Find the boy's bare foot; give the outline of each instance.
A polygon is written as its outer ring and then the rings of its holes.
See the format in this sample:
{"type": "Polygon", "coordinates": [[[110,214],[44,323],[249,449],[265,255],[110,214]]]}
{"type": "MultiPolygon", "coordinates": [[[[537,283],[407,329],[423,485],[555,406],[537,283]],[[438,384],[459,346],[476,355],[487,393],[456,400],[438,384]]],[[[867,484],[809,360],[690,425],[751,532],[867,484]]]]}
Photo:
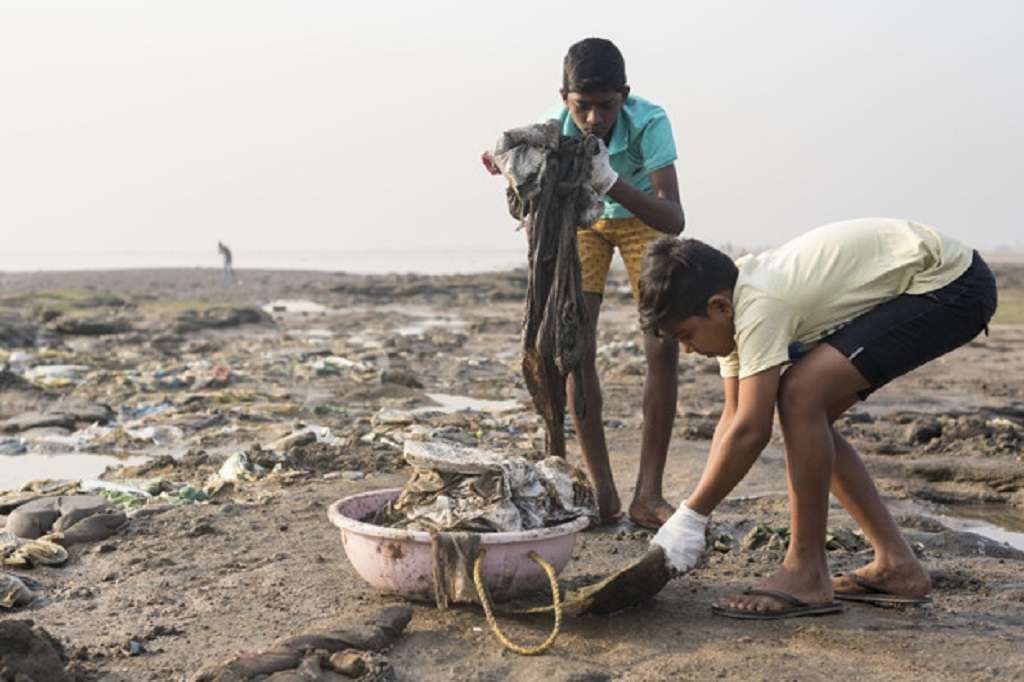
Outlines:
{"type": "Polygon", "coordinates": [[[629,519],[635,524],[648,529],[656,530],[664,524],[675,511],[674,507],[662,498],[640,499],[634,498],[629,508],[629,519]]]}
{"type": "MultiPolygon", "coordinates": [[[[915,561],[894,565],[882,566],[876,560],[856,570],[853,574],[867,583],[893,595],[912,597],[925,597],[931,592],[930,578],[927,572],[919,562],[915,561]]],[[[864,587],[845,575],[841,575],[832,578],[833,589],[836,593],[855,594],[869,592],[864,587]]]]}
{"type": "MultiPolygon", "coordinates": [[[[753,586],[753,590],[773,591],[792,596],[807,605],[831,604],[833,600],[833,591],[827,570],[801,567],[790,569],[783,565],[771,576],[753,586]]],[[[742,611],[758,614],[766,614],[792,608],[793,604],[783,599],[763,594],[750,594],[737,593],[724,596],[718,602],[715,607],[735,611],[742,611]]]]}

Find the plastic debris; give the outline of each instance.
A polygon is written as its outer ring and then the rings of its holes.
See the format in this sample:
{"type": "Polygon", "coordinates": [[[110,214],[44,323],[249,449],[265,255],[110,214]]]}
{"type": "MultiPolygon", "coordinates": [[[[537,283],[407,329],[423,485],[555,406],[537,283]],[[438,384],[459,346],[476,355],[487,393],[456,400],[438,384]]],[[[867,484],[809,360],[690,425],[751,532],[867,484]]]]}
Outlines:
{"type": "Polygon", "coordinates": [[[535,464],[521,457],[504,457],[488,451],[438,442],[405,441],[405,458],[414,468],[412,476],[397,499],[385,510],[383,523],[397,527],[438,532],[460,530],[480,532],[515,532],[561,524],[584,515],[598,518],[593,491],[583,473],[560,458],[550,458],[535,464]]]}
{"type": "Polygon", "coordinates": [[[20,577],[11,574],[0,572],[0,608],[11,609],[31,603],[34,598],[34,594],[20,577]]]}
{"type": "Polygon", "coordinates": [[[84,374],[89,371],[90,367],[82,365],[40,365],[27,370],[24,374],[25,379],[39,386],[50,388],[59,388],[80,382],[84,374]]]}
{"type": "Polygon", "coordinates": [[[48,535],[37,539],[23,539],[8,531],[0,531],[0,565],[17,568],[26,568],[36,565],[43,565],[56,566],[65,563],[68,558],[68,553],[63,547],[52,541],[48,535]]]}
{"type": "Polygon", "coordinates": [[[25,453],[27,449],[25,445],[20,438],[13,438],[9,439],[0,439],[0,455],[17,455],[25,453]]]}

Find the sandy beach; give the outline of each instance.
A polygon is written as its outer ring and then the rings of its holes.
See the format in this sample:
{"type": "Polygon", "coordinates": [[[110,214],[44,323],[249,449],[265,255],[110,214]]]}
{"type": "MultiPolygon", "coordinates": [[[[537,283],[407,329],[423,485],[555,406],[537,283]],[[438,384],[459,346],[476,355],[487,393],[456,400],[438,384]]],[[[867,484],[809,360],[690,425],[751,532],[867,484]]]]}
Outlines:
{"type": "MultiPolygon", "coordinates": [[[[0,620],[31,619],[64,646],[68,674],[80,680],[183,680],[240,652],[263,649],[284,635],[371,615],[401,600],[374,591],[353,572],[325,509],[344,495],[402,485],[410,474],[401,457],[405,438],[436,438],[530,458],[543,453],[543,425],[530,406],[518,365],[525,271],[443,276],[240,270],[235,283],[224,283],[215,269],[0,274],[0,449],[0,490],[14,491],[33,479],[162,480],[200,490],[238,452],[258,456],[274,443],[315,426],[319,435],[286,449],[285,473],[225,486],[209,499],[127,505],[128,525],[103,541],[73,545],[66,565],[9,570],[34,582],[35,601],[16,609],[0,609],[0,620]]],[[[863,455],[907,535],[932,574],[934,604],[917,609],[849,605],[843,614],[757,624],[712,616],[709,603],[768,574],[782,559],[788,517],[780,430],[753,470],[711,519],[714,547],[706,566],[672,582],[652,601],[614,616],[567,619],[553,648],[543,656],[524,658],[501,649],[478,608],[437,609],[416,603],[411,623],[382,657],[381,680],[523,680],[829,679],[902,680],[1024,679],[1024,265],[999,261],[1000,308],[987,335],[883,389],[840,420],[844,432],[863,455]]],[[[599,330],[598,359],[605,395],[604,418],[619,494],[629,500],[639,456],[644,359],[632,301],[621,273],[609,286],[599,330]]],[[[678,409],[666,473],[666,497],[676,502],[689,492],[700,473],[722,401],[716,362],[688,356],[681,359],[678,409]]],[[[603,574],[646,552],[650,533],[626,523],[582,533],[562,578],[567,584],[603,574]]],[[[828,523],[836,538],[829,556],[835,573],[854,569],[872,557],[852,521],[835,502],[828,523]]],[[[540,642],[551,624],[545,615],[501,620],[516,641],[540,642]]],[[[570,462],[579,463],[578,447],[570,433],[570,462]]]]}

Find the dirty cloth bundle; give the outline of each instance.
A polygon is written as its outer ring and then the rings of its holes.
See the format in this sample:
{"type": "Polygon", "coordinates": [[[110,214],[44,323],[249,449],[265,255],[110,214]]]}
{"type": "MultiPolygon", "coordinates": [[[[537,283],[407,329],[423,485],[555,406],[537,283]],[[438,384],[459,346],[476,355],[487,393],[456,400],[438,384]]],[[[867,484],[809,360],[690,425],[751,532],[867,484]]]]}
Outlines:
{"type": "Polygon", "coordinates": [[[395,527],[431,532],[517,532],[562,524],[583,516],[597,517],[594,494],[584,474],[561,458],[553,457],[534,463],[520,457],[505,457],[488,451],[440,442],[405,441],[405,459],[413,468],[413,474],[397,498],[385,511],[385,524],[395,527]]]}
{"type": "Polygon", "coordinates": [[[565,457],[564,418],[566,403],[565,380],[571,373],[574,377],[574,405],[579,418],[586,412],[582,393],[581,360],[588,343],[589,327],[582,289],[576,230],[593,224],[602,214],[602,200],[591,188],[592,158],[599,151],[600,141],[594,137],[563,137],[558,120],[510,130],[503,134],[493,153],[494,162],[508,181],[507,197],[510,213],[526,227],[528,236],[528,287],[523,333],[523,374],[536,408],[547,424],[546,455],[565,457]]]}

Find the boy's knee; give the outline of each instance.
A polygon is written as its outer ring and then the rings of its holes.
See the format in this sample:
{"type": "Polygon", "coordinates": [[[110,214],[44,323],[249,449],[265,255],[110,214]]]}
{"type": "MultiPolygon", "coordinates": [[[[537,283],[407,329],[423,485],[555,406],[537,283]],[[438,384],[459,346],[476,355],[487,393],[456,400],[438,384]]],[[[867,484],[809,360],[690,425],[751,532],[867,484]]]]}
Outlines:
{"type": "Polygon", "coordinates": [[[817,389],[817,384],[802,376],[788,378],[784,375],[780,385],[777,402],[780,419],[784,423],[789,419],[797,419],[826,413],[827,404],[824,398],[817,389]]]}

